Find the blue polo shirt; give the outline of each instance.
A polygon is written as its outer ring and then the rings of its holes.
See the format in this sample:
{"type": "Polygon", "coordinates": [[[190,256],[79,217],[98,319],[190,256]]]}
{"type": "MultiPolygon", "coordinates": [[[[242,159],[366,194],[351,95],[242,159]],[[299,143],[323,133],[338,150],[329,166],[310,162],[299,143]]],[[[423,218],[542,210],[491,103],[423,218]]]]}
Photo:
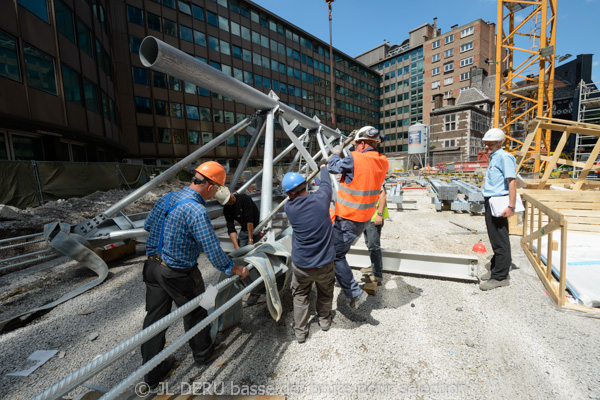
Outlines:
{"type": "Polygon", "coordinates": [[[499,149],[490,155],[490,159],[483,187],[483,197],[492,197],[508,195],[509,193],[507,178],[516,178],[516,164],[515,157],[511,154],[501,149],[499,149]]]}

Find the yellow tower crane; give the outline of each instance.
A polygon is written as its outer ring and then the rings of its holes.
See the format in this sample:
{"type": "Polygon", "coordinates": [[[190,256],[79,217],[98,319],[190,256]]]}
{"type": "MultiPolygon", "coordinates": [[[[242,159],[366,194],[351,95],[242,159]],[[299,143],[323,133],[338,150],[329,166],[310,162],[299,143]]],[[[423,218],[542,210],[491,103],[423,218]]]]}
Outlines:
{"type": "Polygon", "coordinates": [[[496,51],[496,81],[494,126],[504,129],[507,136],[506,150],[527,152],[526,159],[535,158],[534,173],[539,173],[541,168],[539,154],[550,152],[550,131],[538,129],[534,140],[527,150],[522,148],[528,124],[535,117],[551,117],[553,96],[554,80],[555,48],[557,9],[557,0],[531,0],[527,1],[505,0],[498,0],[496,51]]]}

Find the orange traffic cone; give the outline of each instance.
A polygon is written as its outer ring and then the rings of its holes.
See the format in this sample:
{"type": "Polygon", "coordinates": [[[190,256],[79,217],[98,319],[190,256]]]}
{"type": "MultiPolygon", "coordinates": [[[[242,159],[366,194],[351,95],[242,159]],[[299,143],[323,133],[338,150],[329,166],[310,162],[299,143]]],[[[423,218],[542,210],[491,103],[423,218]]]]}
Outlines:
{"type": "Polygon", "coordinates": [[[480,242],[476,243],[473,247],[473,251],[477,253],[487,253],[487,251],[484,245],[480,242]]]}

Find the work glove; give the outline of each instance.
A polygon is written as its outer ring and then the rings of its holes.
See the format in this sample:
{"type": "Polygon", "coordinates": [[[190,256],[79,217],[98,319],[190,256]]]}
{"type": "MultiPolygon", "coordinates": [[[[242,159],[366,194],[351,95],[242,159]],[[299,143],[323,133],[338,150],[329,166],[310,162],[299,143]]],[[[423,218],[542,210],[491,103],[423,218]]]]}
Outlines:
{"type": "Polygon", "coordinates": [[[321,159],[318,164],[319,169],[325,166],[326,168],[328,164],[328,160],[324,158],[325,159],[321,159]]]}
{"type": "Polygon", "coordinates": [[[338,145],[334,147],[332,151],[332,154],[339,154],[341,155],[343,148],[343,146],[342,145],[338,145]]]}

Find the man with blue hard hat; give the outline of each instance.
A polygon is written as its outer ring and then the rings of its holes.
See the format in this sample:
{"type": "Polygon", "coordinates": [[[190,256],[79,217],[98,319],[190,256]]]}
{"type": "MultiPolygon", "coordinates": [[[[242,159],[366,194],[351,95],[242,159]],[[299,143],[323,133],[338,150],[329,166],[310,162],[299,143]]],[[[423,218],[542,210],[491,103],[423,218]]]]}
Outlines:
{"type": "Polygon", "coordinates": [[[489,155],[489,162],[483,187],[483,194],[485,202],[485,220],[489,238],[494,254],[491,260],[490,272],[481,276],[480,290],[485,291],[509,285],[509,272],[512,261],[508,218],[514,215],[516,200],[516,162],[514,156],[501,148],[505,139],[504,130],[497,128],[492,128],[485,133],[483,140],[485,148],[489,155]],[[505,196],[508,195],[508,206],[497,217],[492,215],[490,204],[490,199],[497,196],[505,196]]]}
{"type": "Polygon", "coordinates": [[[293,273],[291,286],[294,308],[294,330],[296,338],[299,343],[304,343],[308,335],[309,309],[309,296],[314,282],[317,290],[317,296],[316,309],[318,317],[318,323],[323,331],[329,330],[331,325],[331,316],[335,279],[335,270],[334,263],[335,253],[332,234],[333,230],[329,213],[329,208],[332,196],[332,189],[330,177],[326,167],[322,166],[320,172],[321,177],[318,190],[309,194],[306,189],[307,181],[301,174],[292,172],[285,175],[281,186],[291,200],[285,204],[285,211],[293,229],[292,240],[292,263],[293,273]]]}

